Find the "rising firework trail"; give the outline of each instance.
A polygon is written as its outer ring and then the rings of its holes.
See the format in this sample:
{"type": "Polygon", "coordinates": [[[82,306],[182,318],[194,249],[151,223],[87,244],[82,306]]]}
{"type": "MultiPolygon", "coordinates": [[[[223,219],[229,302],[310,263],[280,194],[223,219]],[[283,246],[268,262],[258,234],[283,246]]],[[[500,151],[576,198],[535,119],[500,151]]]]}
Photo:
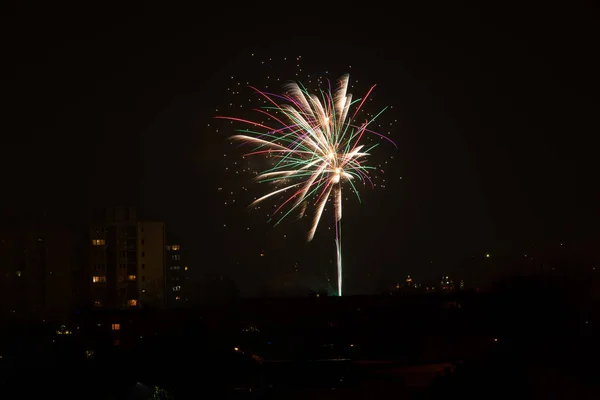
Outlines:
{"type": "Polygon", "coordinates": [[[254,146],[253,150],[245,156],[262,155],[275,160],[270,168],[256,176],[256,181],[273,184],[273,190],[252,202],[250,208],[273,196],[284,196],[284,199],[272,215],[277,217],[276,225],[295,211],[302,217],[306,212],[307,206],[314,206],[315,211],[307,239],[312,241],[328,201],[332,200],[334,215],[338,295],[342,296],[342,245],[341,241],[342,189],[347,186],[361,202],[356,182],[369,183],[374,186],[369,173],[377,168],[365,164],[366,158],[378,144],[365,148],[361,141],[365,134],[373,134],[395,145],[389,138],[370,129],[370,125],[384,112],[386,107],[372,118],[358,122],[357,115],[376,86],[371,87],[363,98],[353,100],[352,95],[347,92],[350,77],[346,74],[339,79],[335,90],[320,90],[316,93],[311,93],[299,83],[289,83],[282,95],[269,93],[253,88],[259,95],[264,97],[267,105],[256,110],[264,118],[276,123],[276,126],[233,117],[219,116],[215,118],[241,122],[250,125],[253,129],[239,129],[232,139],[254,146]]]}

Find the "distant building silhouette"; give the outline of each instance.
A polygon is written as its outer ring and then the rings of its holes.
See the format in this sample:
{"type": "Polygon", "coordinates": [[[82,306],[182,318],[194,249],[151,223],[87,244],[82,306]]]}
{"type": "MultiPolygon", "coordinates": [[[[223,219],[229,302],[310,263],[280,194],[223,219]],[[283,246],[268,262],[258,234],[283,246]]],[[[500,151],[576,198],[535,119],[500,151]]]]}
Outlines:
{"type": "Polygon", "coordinates": [[[82,268],[75,258],[77,241],[73,235],[53,228],[45,227],[21,227],[0,232],[0,309],[3,316],[9,315],[16,318],[33,319],[47,319],[62,320],[67,319],[77,298],[77,292],[73,289],[77,271],[82,268]]]}
{"type": "Polygon", "coordinates": [[[447,276],[442,276],[440,283],[440,286],[441,290],[448,291],[453,291],[454,289],[454,283],[452,279],[447,276]]]}
{"type": "Polygon", "coordinates": [[[95,213],[91,222],[89,244],[90,275],[89,280],[91,305],[96,308],[111,309],[137,309],[145,307],[163,308],[165,304],[165,223],[138,220],[134,208],[124,207],[104,208],[95,213]]]}
{"type": "Polygon", "coordinates": [[[394,287],[396,288],[389,294],[406,294],[410,293],[414,294],[421,291],[421,284],[414,281],[414,280],[410,274],[405,277],[404,282],[397,282],[394,287]]]}

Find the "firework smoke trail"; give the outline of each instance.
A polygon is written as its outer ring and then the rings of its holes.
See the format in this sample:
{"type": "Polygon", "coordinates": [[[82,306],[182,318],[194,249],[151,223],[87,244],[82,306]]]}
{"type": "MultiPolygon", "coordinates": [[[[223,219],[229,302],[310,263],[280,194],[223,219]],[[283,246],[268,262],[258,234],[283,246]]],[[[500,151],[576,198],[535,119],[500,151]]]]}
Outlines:
{"type": "Polygon", "coordinates": [[[354,100],[347,92],[350,76],[346,74],[339,79],[336,91],[320,90],[317,94],[308,92],[301,84],[295,83],[288,84],[283,95],[267,93],[254,88],[257,93],[265,98],[267,105],[256,111],[278,124],[277,128],[261,123],[233,117],[220,116],[214,117],[248,124],[252,129],[238,129],[232,139],[256,146],[248,155],[262,155],[275,159],[273,167],[256,176],[256,181],[273,184],[275,189],[251,203],[250,207],[276,195],[288,195],[287,199],[281,203],[272,215],[283,214],[277,221],[276,225],[296,210],[304,217],[307,202],[312,201],[315,211],[307,239],[312,241],[328,201],[333,200],[337,270],[338,296],[342,295],[341,223],[342,213],[342,184],[346,182],[360,202],[359,192],[353,181],[371,182],[369,171],[376,168],[364,164],[365,158],[377,143],[366,150],[360,142],[366,132],[387,140],[397,147],[390,139],[369,129],[370,124],[383,112],[385,108],[369,120],[356,123],[357,115],[375,86],[370,89],[364,98],[354,100]],[[359,102],[351,115],[348,111],[359,102]]]}

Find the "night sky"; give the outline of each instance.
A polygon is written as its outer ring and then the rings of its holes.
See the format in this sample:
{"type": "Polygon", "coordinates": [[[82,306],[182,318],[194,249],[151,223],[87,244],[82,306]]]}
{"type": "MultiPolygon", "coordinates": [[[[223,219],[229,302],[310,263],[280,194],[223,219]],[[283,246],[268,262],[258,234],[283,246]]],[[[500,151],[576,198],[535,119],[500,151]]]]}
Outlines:
{"type": "MultiPolygon", "coordinates": [[[[67,224],[83,223],[92,205],[133,204],[148,218],[166,221],[170,233],[190,249],[190,261],[197,278],[212,271],[232,277],[245,295],[265,292],[300,293],[327,287],[327,278],[334,282],[334,251],[332,235],[324,224],[312,243],[305,243],[306,224],[291,220],[274,227],[260,210],[248,211],[245,207],[262,188],[243,194],[251,175],[232,176],[227,168],[244,152],[229,144],[225,127],[216,132],[213,117],[230,104],[232,79],[264,86],[267,74],[285,80],[298,78],[280,59],[301,57],[306,74],[336,77],[348,71],[357,83],[356,94],[377,83],[372,112],[389,105],[386,120],[394,121],[391,136],[400,149],[387,146],[372,159],[385,162],[386,187],[364,188],[365,204],[359,205],[350,197],[344,218],[345,293],[368,293],[409,273],[421,280],[455,273],[460,264],[474,256],[514,252],[548,243],[599,240],[598,144],[598,11],[587,7],[518,9],[433,6],[423,9],[299,9],[293,12],[270,7],[262,11],[249,5],[229,10],[176,9],[163,3],[157,6],[92,9],[20,6],[3,21],[3,134],[1,163],[4,180],[0,206],[9,217],[44,211],[67,224]],[[237,203],[224,205],[232,191],[237,203]]],[[[237,102],[251,97],[252,92],[243,86],[237,102]]]]}

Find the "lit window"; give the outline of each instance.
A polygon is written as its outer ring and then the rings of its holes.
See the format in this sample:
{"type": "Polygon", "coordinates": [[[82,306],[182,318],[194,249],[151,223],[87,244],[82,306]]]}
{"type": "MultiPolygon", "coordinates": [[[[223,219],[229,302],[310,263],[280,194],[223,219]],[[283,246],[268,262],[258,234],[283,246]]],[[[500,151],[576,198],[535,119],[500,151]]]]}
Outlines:
{"type": "Polygon", "coordinates": [[[93,304],[94,304],[94,307],[101,307],[102,305],[101,301],[97,300],[95,300],[93,304]]]}
{"type": "Polygon", "coordinates": [[[128,275],[127,278],[128,281],[135,281],[136,279],[136,275],[128,275]]]}
{"type": "Polygon", "coordinates": [[[129,300],[128,301],[128,305],[131,307],[136,307],[138,303],[137,299],[131,299],[129,300]]]}
{"type": "Polygon", "coordinates": [[[180,245],[172,245],[171,248],[171,250],[175,251],[179,251],[180,249],[180,245]]]}
{"type": "Polygon", "coordinates": [[[175,300],[179,300],[182,298],[180,296],[176,296],[175,299],[175,300]]]}
{"type": "Polygon", "coordinates": [[[188,266],[185,266],[184,269],[186,272],[188,270],[188,266]]]}
{"type": "Polygon", "coordinates": [[[93,276],[92,279],[93,283],[106,283],[106,276],[93,276]]]}
{"type": "Polygon", "coordinates": [[[179,291],[181,290],[181,286],[177,285],[179,286],[176,286],[172,287],[172,290],[175,291],[179,291]]]}
{"type": "Polygon", "coordinates": [[[115,331],[119,331],[120,329],[120,324],[116,323],[117,324],[112,324],[112,330],[115,331]]]}
{"type": "Polygon", "coordinates": [[[92,245],[95,246],[102,246],[106,244],[104,239],[93,239],[92,241],[92,245]]]}

